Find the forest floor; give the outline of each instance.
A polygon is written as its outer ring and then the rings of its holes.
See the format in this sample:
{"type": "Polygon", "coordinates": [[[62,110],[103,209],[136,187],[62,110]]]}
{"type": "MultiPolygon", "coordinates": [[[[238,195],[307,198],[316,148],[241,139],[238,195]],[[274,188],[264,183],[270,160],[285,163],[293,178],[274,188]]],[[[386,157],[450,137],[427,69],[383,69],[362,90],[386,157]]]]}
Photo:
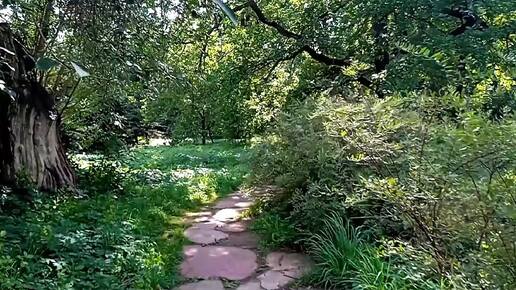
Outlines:
{"type": "Polygon", "coordinates": [[[185,224],[183,217],[188,212],[194,211],[237,190],[243,182],[248,172],[247,153],[243,147],[225,143],[203,146],[188,145],[180,146],[138,147],[118,156],[107,158],[98,155],[81,155],[74,158],[81,176],[81,195],[62,194],[46,195],[33,190],[33,201],[28,207],[26,201],[3,199],[0,213],[0,289],[170,289],[184,282],[179,273],[183,247],[187,242],[184,237],[185,224]]]}

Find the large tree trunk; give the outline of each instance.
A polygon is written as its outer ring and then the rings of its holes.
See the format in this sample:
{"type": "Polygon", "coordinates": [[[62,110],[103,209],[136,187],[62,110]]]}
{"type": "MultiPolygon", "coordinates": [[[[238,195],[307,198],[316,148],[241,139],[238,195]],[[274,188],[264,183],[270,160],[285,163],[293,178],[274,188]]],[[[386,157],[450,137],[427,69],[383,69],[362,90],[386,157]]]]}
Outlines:
{"type": "Polygon", "coordinates": [[[57,115],[55,111],[55,100],[37,80],[37,76],[33,59],[19,40],[14,37],[12,32],[7,24],[0,24],[0,46],[6,50],[0,50],[0,78],[3,82],[0,92],[0,181],[4,183],[14,183],[18,175],[26,175],[40,188],[46,190],[55,190],[62,187],[74,187],[76,183],[76,177],[67,159],[59,136],[57,115]]]}

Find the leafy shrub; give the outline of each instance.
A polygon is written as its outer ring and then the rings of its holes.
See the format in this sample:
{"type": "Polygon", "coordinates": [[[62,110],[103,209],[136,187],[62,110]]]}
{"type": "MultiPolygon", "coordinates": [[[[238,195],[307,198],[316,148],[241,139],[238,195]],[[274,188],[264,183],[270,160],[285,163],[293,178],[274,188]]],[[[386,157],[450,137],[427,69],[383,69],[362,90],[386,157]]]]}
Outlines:
{"type": "Polygon", "coordinates": [[[277,127],[271,133],[269,137],[257,141],[255,147],[255,156],[253,166],[254,177],[258,182],[264,180],[274,180],[280,185],[288,189],[300,188],[304,189],[313,182],[319,182],[328,187],[340,187],[344,192],[353,190],[354,182],[362,172],[373,172],[387,165],[386,160],[395,156],[400,147],[393,142],[398,136],[402,130],[409,130],[415,121],[413,117],[397,109],[390,102],[381,102],[371,105],[364,103],[360,104],[334,103],[330,100],[322,99],[310,100],[291,109],[292,113],[283,115],[277,127]],[[405,122],[397,121],[401,117],[405,117],[405,122]]]}
{"type": "Polygon", "coordinates": [[[259,234],[261,238],[260,243],[262,248],[267,249],[276,249],[294,243],[298,237],[294,228],[291,224],[277,214],[265,214],[253,222],[251,229],[259,234]]]}
{"type": "MultiPolygon", "coordinates": [[[[425,279],[436,281],[440,284],[471,289],[486,288],[509,288],[516,283],[514,252],[514,219],[516,183],[516,152],[514,148],[516,124],[512,116],[492,122],[491,117],[476,113],[466,113],[461,107],[464,103],[455,95],[442,97],[453,105],[453,115],[423,96],[419,101],[408,104],[402,99],[392,98],[380,101],[365,100],[359,104],[325,100],[311,100],[290,109],[290,114],[284,115],[268,137],[257,141],[253,167],[255,181],[273,180],[287,190],[283,204],[275,204],[284,219],[290,221],[298,232],[317,234],[317,224],[326,221],[321,212],[332,210],[349,219],[370,241],[379,240],[395,241],[406,251],[398,251],[396,261],[407,277],[422,275],[411,271],[411,261],[417,261],[417,268],[426,269],[425,279]]],[[[370,262],[370,267],[382,268],[381,264],[370,262]]]]}
{"type": "Polygon", "coordinates": [[[506,243],[515,235],[514,228],[508,225],[514,223],[514,219],[507,210],[514,209],[514,194],[516,187],[513,180],[516,157],[510,136],[516,136],[516,126],[512,120],[506,120],[501,123],[494,123],[474,115],[464,115],[459,126],[434,125],[417,135],[413,135],[413,140],[405,144],[404,156],[400,156],[405,169],[398,171],[396,175],[378,175],[361,181],[361,190],[357,194],[372,196],[384,200],[392,205],[391,211],[411,225],[421,246],[433,249],[431,253],[436,265],[435,270],[440,274],[450,275],[457,272],[449,279],[459,279],[458,283],[468,288],[486,287],[505,288],[515,282],[515,276],[513,272],[515,261],[510,253],[514,251],[514,244],[506,243]]]}
{"type": "Polygon", "coordinates": [[[89,191],[87,192],[104,194],[109,193],[115,193],[119,194],[123,192],[123,183],[128,177],[127,172],[122,171],[120,162],[113,159],[108,159],[107,157],[103,157],[99,160],[93,161],[89,167],[79,170],[80,176],[80,180],[82,187],[89,191]]]}
{"type": "Polygon", "coordinates": [[[296,190],[288,202],[290,206],[289,219],[297,229],[307,234],[313,233],[319,231],[321,226],[325,220],[328,212],[337,212],[343,217],[346,213],[346,209],[344,204],[346,196],[344,190],[337,188],[330,188],[327,186],[321,184],[321,182],[315,182],[309,185],[306,191],[300,190],[296,190]]]}

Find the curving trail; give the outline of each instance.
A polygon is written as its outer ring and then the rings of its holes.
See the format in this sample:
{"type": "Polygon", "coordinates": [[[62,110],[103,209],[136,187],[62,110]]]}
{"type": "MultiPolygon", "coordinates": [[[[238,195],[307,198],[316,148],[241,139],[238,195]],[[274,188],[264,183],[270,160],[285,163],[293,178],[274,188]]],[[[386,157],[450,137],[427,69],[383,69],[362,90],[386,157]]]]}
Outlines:
{"type": "Polygon", "coordinates": [[[238,191],[219,201],[211,207],[204,208],[201,212],[187,214],[187,221],[191,226],[185,230],[185,235],[193,244],[183,248],[184,260],[181,266],[181,275],[189,282],[175,289],[178,290],[268,290],[291,289],[287,286],[296,279],[299,278],[311,268],[311,262],[305,255],[287,252],[272,252],[265,256],[261,256],[257,250],[259,238],[249,230],[250,219],[241,218],[241,213],[253,205],[252,195],[271,191],[271,187],[253,190],[253,194],[248,192],[238,191]]]}

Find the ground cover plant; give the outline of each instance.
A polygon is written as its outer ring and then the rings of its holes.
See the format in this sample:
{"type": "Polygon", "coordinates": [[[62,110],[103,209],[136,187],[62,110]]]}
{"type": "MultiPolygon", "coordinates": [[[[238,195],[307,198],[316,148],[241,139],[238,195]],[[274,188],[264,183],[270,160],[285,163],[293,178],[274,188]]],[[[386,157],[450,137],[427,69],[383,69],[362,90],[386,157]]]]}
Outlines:
{"type": "Polygon", "coordinates": [[[193,210],[236,189],[242,182],[247,172],[245,161],[246,150],[241,147],[224,143],[202,147],[193,145],[180,147],[142,147],[126,152],[115,161],[106,160],[101,156],[77,158],[83,169],[85,187],[79,193],[50,196],[35,192],[33,203],[19,200],[17,204],[4,200],[0,219],[2,224],[0,265],[1,289],[145,289],[172,288],[178,281],[177,269],[184,243],[182,217],[185,212],[193,210]]]}

